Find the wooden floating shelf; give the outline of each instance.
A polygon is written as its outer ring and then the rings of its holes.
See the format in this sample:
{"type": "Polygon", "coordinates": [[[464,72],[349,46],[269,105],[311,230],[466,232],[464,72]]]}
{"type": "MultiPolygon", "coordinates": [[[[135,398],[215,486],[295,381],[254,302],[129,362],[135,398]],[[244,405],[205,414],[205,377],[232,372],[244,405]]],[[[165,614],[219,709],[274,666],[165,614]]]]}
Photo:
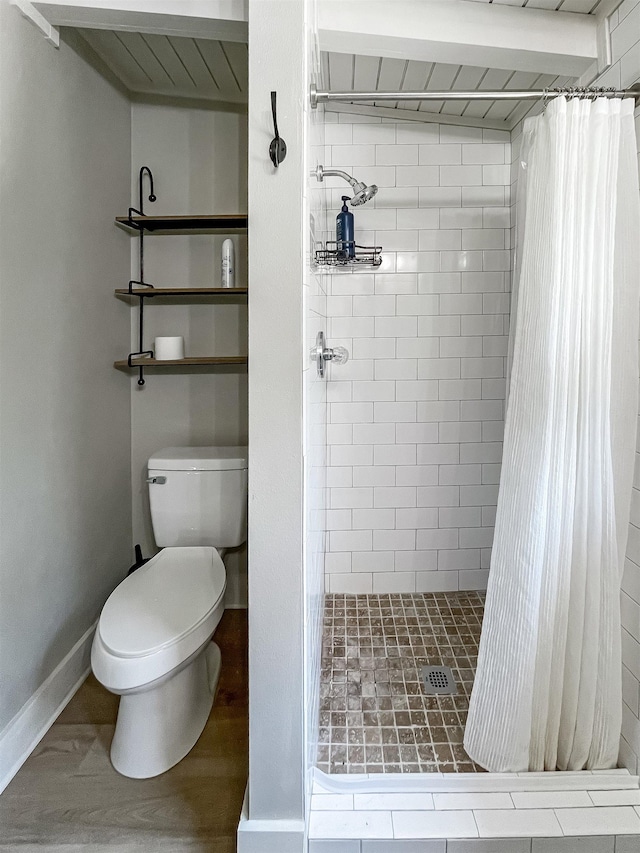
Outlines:
{"type": "Polygon", "coordinates": [[[248,219],[246,215],[234,214],[224,214],[220,215],[191,215],[169,216],[126,216],[116,217],[116,223],[128,230],[133,234],[140,233],[141,230],[163,234],[223,233],[227,234],[244,232],[248,226],[248,219]]]}
{"type": "Polygon", "coordinates": [[[245,287],[223,288],[164,288],[145,287],[141,288],[134,288],[130,291],[126,288],[114,290],[116,295],[132,296],[159,297],[205,296],[209,295],[216,296],[246,295],[249,290],[245,287]]]}
{"type": "Polygon", "coordinates": [[[218,357],[188,357],[183,359],[169,360],[159,360],[151,358],[142,357],[133,359],[130,366],[127,360],[116,361],[113,366],[122,369],[145,367],[190,366],[223,365],[242,365],[248,363],[248,356],[220,356],[218,357]]]}

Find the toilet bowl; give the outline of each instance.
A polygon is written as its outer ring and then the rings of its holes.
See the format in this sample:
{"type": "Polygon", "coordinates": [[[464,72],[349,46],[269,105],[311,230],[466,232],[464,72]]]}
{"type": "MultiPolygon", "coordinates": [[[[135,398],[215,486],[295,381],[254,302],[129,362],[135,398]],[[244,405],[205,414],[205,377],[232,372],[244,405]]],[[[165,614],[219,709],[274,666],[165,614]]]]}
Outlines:
{"type": "Polygon", "coordinates": [[[156,542],[166,547],[122,582],[110,595],[101,613],[91,652],[92,670],[100,683],[120,698],[116,727],[111,747],[111,761],[118,773],[134,778],[147,778],[161,774],[181,760],[196,743],[207,721],[213,702],[221,666],[220,650],[211,639],[224,611],[226,571],[217,547],[236,547],[246,540],[246,448],[168,448],[149,459],[150,502],[156,542]]]}
{"type": "Polygon", "coordinates": [[[181,760],[195,744],[210,714],[220,669],[220,651],[211,639],[223,613],[226,582],[224,565],[216,550],[210,547],[166,548],[121,583],[109,597],[101,614],[92,649],[92,667],[97,679],[109,690],[121,696],[116,730],[110,753],[114,768],[124,775],[136,778],[146,778],[160,774],[181,760]]]}

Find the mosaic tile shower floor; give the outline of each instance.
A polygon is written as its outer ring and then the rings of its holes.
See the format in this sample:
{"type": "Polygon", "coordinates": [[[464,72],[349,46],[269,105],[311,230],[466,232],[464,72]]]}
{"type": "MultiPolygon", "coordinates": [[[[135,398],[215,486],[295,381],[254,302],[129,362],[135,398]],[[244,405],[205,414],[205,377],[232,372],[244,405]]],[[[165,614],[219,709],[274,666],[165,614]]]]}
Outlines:
{"type": "Polygon", "coordinates": [[[484,592],[449,592],[422,594],[357,595],[332,594],[326,596],[324,613],[318,767],[327,773],[483,772],[466,754],[462,745],[470,695],[474,680],[484,607],[484,592]],[[427,695],[421,680],[422,666],[450,666],[458,687],[457,695],[439,696],[427,695]]]}

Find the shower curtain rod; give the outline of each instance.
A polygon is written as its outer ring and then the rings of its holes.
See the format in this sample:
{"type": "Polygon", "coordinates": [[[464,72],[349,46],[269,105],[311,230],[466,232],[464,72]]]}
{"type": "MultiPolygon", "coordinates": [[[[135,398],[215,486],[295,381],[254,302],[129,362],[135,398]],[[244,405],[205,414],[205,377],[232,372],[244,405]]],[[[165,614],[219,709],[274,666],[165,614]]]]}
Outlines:
{"type": "Polygon", "coordinates": [[[311,85],[310,95],[312,108],[316,108],[318,103],[329,102],[386,101],[410,101],[414,100],[429,101],[456,100],[545,100],[562,95],[584,98],[607,97],[633,97],[640,103],[640,86],[622,90],[613,88],[583,87],[565,87],[550,89],[515,91],[508,90],[490,91],[388,91],[340,92],[318,91],[315,85],[311,85]]]}

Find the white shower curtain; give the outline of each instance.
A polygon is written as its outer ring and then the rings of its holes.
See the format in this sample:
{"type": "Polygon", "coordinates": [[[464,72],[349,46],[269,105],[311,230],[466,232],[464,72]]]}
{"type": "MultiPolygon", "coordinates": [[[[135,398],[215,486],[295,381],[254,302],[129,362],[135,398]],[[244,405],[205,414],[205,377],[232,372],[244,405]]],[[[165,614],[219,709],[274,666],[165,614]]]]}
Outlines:
{"type": "Polygon", "coordinates": [[[621,722],[620,587],[629,519],[638,408],[638,322],[640,283],[640,200],[632,99],[600,99],[596,101],[556,98],[543,115],[525,122],[525,167],[519,176],[526,181],[525,218],[518,258],[512,360],[501,479],[488,591],[477,672],[463,744],[471,758],[489,771],[605,769],[616,765],[621,722]]]}

